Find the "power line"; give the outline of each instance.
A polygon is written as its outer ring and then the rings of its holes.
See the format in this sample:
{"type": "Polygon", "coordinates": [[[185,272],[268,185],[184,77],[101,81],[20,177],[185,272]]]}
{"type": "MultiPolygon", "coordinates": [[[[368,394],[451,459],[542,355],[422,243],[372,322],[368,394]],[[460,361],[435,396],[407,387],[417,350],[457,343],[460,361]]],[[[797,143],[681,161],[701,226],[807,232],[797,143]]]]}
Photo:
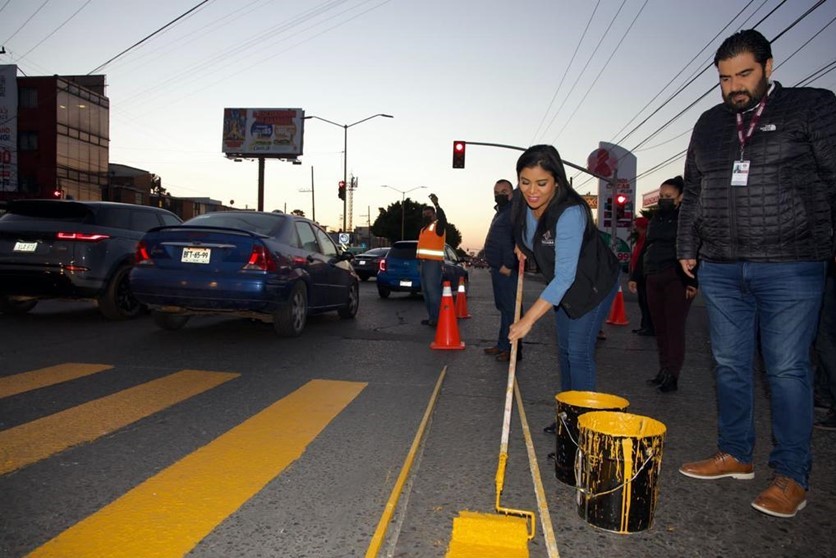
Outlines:
{"type": "Polygon", "coordinates": [[[627,0],[623,0],[618,10],[614,15],[595,48],[581,71],[574,82],[570,90],[546,127],[541,135],[542,138],[551,127],[558,115],[569,98],[603,42],[612,26],[617,19],[627,0]]]}
{"type": "Polygon", "coordinates": [[[587,98],[590,92],[607,67],[643,11],[649,1],[646,0],[627,29],[624,33],[607,60],[585,93],[582,95],[581,100],[572,113],[566,120],[560,131],[552,142],[552,144],[555,144],[574,116],[587,98]]]}
{"type": "MultiPolygon", "coordinates": [[[[29,22],[33,18],[40,12],[42,8],[46,6],[51,0],[45,0],[37,10],[24,21],[21,25],[13,34],[0,44],[6,44],[24,28],[29,22]]],[[[5,4],[3,7],[5,8],[5,4]]]]}
{"type": "Polygon", "coordinates": [[[62,28],[80,12],[93,0],[88,0],[79,8],[68,18],[56,28],[40,41],[31,48],[25,53],[17,59],[18,61],[24,58],[44,42],[54,35],[58,31],[62,28]]]}
{"type": "Polygon", "coordinates": [[[203,0],[195,6],[160,28],[155,31],[102,64],[90,71],[87,75],[90,75],[102,69],[115,60],[123,55],[151,38],[190,14],[211,0],[203,0]]]}
{"type": "Polygon", "coordinates": [[[806,86],[815,81],[834,70],[836,70],[836,58],[834,60],[820,68],[814,72],[810,75],[798,82],[794,87],[799,87],[806,86]]]}
{"type": "Polygon", "coordinates": [[[0,12],[2,12],[8,5],[11,1],[12,0],[6,0],[6,1],[1,8],[0,6],[0,12]]]}
{"type": "Polygon", "coordinates": [[[595,6],[583,32],[576,46],[574,51],[555,92],[535,132],[532,137],[531,143],[533,144],[545,120],[548,115],[565,80],[581,45],[600,4],[600,0],[598,0],[595,6]]]}

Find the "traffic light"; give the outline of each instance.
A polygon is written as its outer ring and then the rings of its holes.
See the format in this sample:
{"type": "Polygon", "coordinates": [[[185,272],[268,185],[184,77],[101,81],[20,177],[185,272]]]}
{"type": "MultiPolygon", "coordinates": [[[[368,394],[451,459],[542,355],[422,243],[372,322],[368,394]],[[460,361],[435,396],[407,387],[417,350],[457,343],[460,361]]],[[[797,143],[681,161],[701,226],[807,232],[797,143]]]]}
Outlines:
{"type": "Polygon", "coordinates": [[[613,204],[613,197],[609,197],[605,199],[604,208],[605,212],[612,212],[613,204]]]}
{"type": "Polygon", "coordinates": [[[63,197],[63,193],[61,189],[55,189],[52,193],[52,197],[55,199],[62,199],[63,197]]]}
{"type": "Polygon", "coordinates": [[[465,168],[466,142],[462,141],[453,141],[453,155],[452,168],[465,168]]]}
{"type": "Polygon", "coordinates": [[[346,198],[346,185],[345,181],[340,180],[338,184],[338,196],[341,200],[345,200],[346,198]]]}
{"type": "Polygon", "coordinates": [[[625,214],[626,206],[628,202],[629,198],[626,194],[620,193],[615,196],[616,212],[616,218],[621,219],[625,218],[625,214]]]}

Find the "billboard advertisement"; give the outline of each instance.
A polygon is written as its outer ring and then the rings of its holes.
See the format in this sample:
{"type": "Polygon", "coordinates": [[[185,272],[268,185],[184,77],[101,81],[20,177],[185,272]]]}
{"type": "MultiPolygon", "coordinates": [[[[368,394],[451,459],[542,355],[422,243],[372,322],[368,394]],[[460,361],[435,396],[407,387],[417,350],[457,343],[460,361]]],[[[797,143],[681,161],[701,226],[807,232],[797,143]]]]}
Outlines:
{"type": "Polygon", "coordinates": [[[597,214],[597,225],[608,245],[615,246],[616,255],[623,264],[629,262],[631,251],[629,242],[633,219],[636,213],[636,186],[637,160],[634,154],[621,146],[601,141],[598,149],[591,154],[588,163],[591,169],[611,179],[616,178],[615,186],[606,180],[599,179],[597,214]],[[614,201],[618,194],[627,195],[627,201],[619,210],[614,201]],[[615,230],[615,243],[612,237],[615,230]]]}
{"type": "Polygon", "coordinates": [[[17,124],[18,96],[16,78],[16,65],[0,65],[0,191],[7,192],[18,192],[17,163],[17,124]]]}
{"type": "Polygon", "coordinates": [[[229,157],[258,157],[295,158],[302,155],[303,141],[304,109],[296,108],[224,108],[222,152],[229,157]]]}

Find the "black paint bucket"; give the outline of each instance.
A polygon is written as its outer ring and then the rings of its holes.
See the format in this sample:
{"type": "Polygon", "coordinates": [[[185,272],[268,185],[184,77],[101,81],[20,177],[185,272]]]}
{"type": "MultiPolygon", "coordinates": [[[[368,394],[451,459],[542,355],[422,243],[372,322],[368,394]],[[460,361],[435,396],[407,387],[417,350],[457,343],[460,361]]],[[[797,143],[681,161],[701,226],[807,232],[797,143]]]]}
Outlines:
{"type": "Polygon", "coordinates": [[[666,427],[663,423],[648,417],[619,412],[588,412],[578,419],[579,434],[577,499],[579,515],[594,526],[617,533],[630,533],[644,530],[651,527],[659,493],[658,477],[660,472],[666,427]]]}
{"type": "Polygon", "coordinates": [[[621,397],[609,394],[586,391],[566,391],[555,395],[556,407],[556,436],[555,473],[558,480],[571,486],[576,486],[575,466],[578,436],[577,418],[584,413],[591,411],[622,411],[629,406],[629,401],[621,397]]]}

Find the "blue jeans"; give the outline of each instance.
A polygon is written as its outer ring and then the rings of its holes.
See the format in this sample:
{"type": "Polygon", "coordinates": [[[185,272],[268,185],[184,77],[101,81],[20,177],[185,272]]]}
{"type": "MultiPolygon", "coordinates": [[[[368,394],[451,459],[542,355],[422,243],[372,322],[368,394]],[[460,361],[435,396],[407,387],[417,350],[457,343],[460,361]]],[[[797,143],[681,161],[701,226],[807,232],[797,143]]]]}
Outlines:
{"type": "Polygon", "coordinates": [[[815,342],[815,351],[817,356],[819,369],[821,373],[825,388],[829,390],[831,409],[836,410],[836,277],[830,276],[827,280],[819,320],[817,336],[815,342]]]}
{"type": "Polygon", "coordinates": [[[618,288],[617,282],[610,293],[594,308],[579,318],[571,319],[561,307],[555,307],[559,361],[561,384],[561,391],[574,390],[595,391],[596,382],[595,350],[598,333],[609,311],[618,288]]]}
{"type": "Polygon", "coordinates": [[[427,310],[428,318],[431,324],[436,324],[438,321],[442,291],[442,261],[438,260],[420,259],[420,265],[421,287],[425,304],[427,310]]]}
{"type": "Polygon", "coordinates": [[[813,418],[813,383],[810,351],[815,335],[825,279],[826,262],[756,263],[752,262],[716,263],[702,261],[699,272],[700,285],[707,307],[718,394],[718,448],[744,463],[752,463],[755,434],[753,407],[753,359],[756,348],[756,333],[760,333],[760,344],[770,387],[773,443],[769,464],[777,474],[790,477],[807,489],[811,462],[810,446],[813,418]]]}
{"type": "MultiPolygon", "coordinates": [[[[508,339],[509,329],[514,320],[517,283],[517,274],[512,272],[511,276],[506,276],[501,274],[498,269],[491,268],[490,272],[491,276],[495,306],[500,313],[500,327],[496,347],[503,351],[511,351],[511,344],[508,339]]],[[[518,351],[522,345],[518,344],[518,351]]]]}

